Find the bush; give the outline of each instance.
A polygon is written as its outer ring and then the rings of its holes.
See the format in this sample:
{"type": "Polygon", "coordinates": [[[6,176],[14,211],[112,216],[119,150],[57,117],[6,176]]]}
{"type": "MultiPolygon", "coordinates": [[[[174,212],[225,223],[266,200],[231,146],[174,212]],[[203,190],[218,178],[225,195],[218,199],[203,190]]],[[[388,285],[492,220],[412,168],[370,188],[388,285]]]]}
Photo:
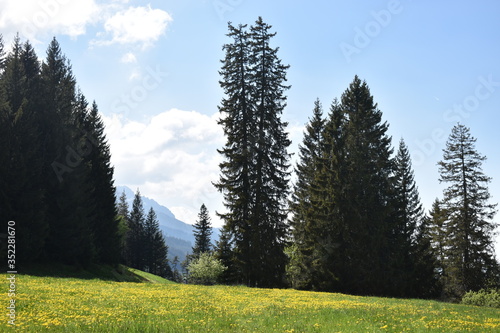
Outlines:
{"type": "Polygon", "coordinates": [[[221,275],[228,268],[223,265],[221,261],[215,258],[213,254],[207,252],[201,254],[198,258],[194,259],[188,266],[189,275],[189,279],[191,283],[207,285],[212,285],[216,283],[221,275]]]}
{"type": "Polygon", "coordinates": [[[462,299],[462,304],[471,305],[491,307],[496,308],[500,308],[500,291],[496,289],[492,289],[488,290],[483,289],[477,292],[470,291],[465,294],[462,299]]]}

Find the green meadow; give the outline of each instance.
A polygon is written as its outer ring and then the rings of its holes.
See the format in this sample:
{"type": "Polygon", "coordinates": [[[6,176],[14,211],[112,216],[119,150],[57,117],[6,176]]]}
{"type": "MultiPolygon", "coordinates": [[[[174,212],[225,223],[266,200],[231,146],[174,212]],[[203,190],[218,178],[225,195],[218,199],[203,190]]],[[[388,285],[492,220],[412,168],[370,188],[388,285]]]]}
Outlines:
{"type": "MultiPolygon", "coordinates": [[[[1,331],[44,332],[211,332],[442,332],[500,332],[500,310],[423,300],[410,300],[354,296],[332,293],[321,293],[283,289],[256,289],[239,286],[204,286],[177,284],[144,272],[122,267],[119,271],[102,269],[98,274],[62,272],[59,276],[46,276],[43,271],[32,275],[20,274],[16,276],[15,329],[6,314],[0,326],[1,331]]],[[[2,298],[6,308],[11,299],[5,291],[2,298]]],[[[2,279],[6,282],[7,275],[2,273],[2,279]]]]}

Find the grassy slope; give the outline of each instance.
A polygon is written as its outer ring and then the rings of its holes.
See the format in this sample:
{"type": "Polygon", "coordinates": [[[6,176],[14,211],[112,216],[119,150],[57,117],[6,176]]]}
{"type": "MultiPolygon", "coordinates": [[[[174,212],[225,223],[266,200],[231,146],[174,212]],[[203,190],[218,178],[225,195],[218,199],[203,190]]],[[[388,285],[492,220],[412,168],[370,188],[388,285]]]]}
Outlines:
{"type": "MultiPolygon", "coordinates": [[[[17,275],[16,323],[24,332],[42,332],[48,329],[58,332],[282,332],[445,332],[457,331],[500,332],[500,310],[417,300],[403,300],[286,290],[217,286],[210,287],[176,284],[150,274],[122,267],[118,270],[100,266],[87,271],[73,271],[66,268],[58,268],[58,277],[50,276],[40,268],[33,269],[31,275],[17,275]]],[[[8,326],[6,318],[0,325],[0,331],[6,331],[8,326]]],[[[8,294],[3,292],[3,303],[8,304],[8,294]]],[[[5,273],[0,278],[5,279],[5,273]]]]}

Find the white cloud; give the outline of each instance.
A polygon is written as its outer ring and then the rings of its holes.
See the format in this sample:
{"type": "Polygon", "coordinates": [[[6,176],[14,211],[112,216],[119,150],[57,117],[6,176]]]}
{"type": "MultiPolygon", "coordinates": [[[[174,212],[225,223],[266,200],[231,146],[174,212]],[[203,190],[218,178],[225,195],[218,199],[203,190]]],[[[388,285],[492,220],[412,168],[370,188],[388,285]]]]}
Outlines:
{"type": "Polygon", "coordinates": [[[0,28],[8,41],[15,33],[19,32],[21,37],[29,39],[34,42],[37,42],[39,37],[51,34],[60,34],[69,36],[74,38],[81,35],[85,34],[87,25],[91,23],[96,22],[99,16],[100,8],[93,0],[81,0],[77,1],[61,0],[47,0],[43,1],[33,0],[17,1],[19,0],[3,0],[0,15],[0,28]]]}
{"type": "Polygon", "coordinates": [[[168,23],[172,21],[172,17],[165,11],[158,9],[152,9],[149,5],[146,7],[130,7],[126,10],[122,10],[109,17],[104,24],[105,33],[106,37],[110,35],[110,39],[103,39],[94,41],[94,44],[99,45],[126,44],[139,44],[143,47],[147,47],[160,38],[165,33],[168,23]]]}
{"type": "Polygon", "coordinates": [[[222,199],[211,183],[219,178],[219,165],[221,158],[215,149],[223,147],[224,139],[222,129],[216,122],[218,113],[211,117],[194,111],[184,111],[176,109],[172,109],[161,113],[144,122],[128,121],[117,115],[102,118],[105,120],[107,137],[111,147],[112,163],[115,167],[115,179],[117,185],[126,185],[132,188],[140,188],[141,193],[156,200],[171,209],[176,216],[181,219],[189,219],[188,223],[193,223],[201,205],[205,203],[212,213],[212,221],[216,226],[218,221],[214,214],[215,210],[221,210],[222,199]]]}
{"type": "Polygon", "coordinates": [[[137,62],[137,58],[135,56],[132,52],[128,52],[122,56],[121,61],[123,63],[135,63],[137,62]]]}
{"type": "MultiPolygon", "coordinates": [[[[72,1],[68,0],[1,0],[0,9],[0,30],[5,40],[8,44],[18,32],[22,39],[28,39],[34,43],[39,43],[46,38],[56,35],[63,35],[75,38],[86,34],[89,25],[95,25],[101,32],[97,33],[97,39],[91,41],[89,45],[131,44],[140,46],[144,48],[150,46],[164,34],[168,25],[173,19],[167,12],[159,9],[154,9],[149,6],[130,7],[127,0],[109,0],[105,1],[87,0],[72,1]]],[[[130,57],[122,60],[133,61],[130,57]]]]}

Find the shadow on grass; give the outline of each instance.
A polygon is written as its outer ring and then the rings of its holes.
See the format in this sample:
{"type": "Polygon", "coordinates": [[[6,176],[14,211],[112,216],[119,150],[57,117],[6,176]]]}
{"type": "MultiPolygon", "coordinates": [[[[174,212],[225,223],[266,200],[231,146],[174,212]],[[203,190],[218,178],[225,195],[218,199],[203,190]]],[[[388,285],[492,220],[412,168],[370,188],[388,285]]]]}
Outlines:
{"type": "Polygon", "coordinates": [[[41,277],[75,278],[78,279],[90,280],[97,279],[106,281],[123,282],[138,282],[136,283],[150,282],[147,279],[137,274],[127,267],[122,265],[111,266],[109,265],[99,265],[93,264],[85,267],[79,266],[73,266],[56,263],[31,263],[18,269],[18,274],[23,275],[29,275],[41,277]]]}

